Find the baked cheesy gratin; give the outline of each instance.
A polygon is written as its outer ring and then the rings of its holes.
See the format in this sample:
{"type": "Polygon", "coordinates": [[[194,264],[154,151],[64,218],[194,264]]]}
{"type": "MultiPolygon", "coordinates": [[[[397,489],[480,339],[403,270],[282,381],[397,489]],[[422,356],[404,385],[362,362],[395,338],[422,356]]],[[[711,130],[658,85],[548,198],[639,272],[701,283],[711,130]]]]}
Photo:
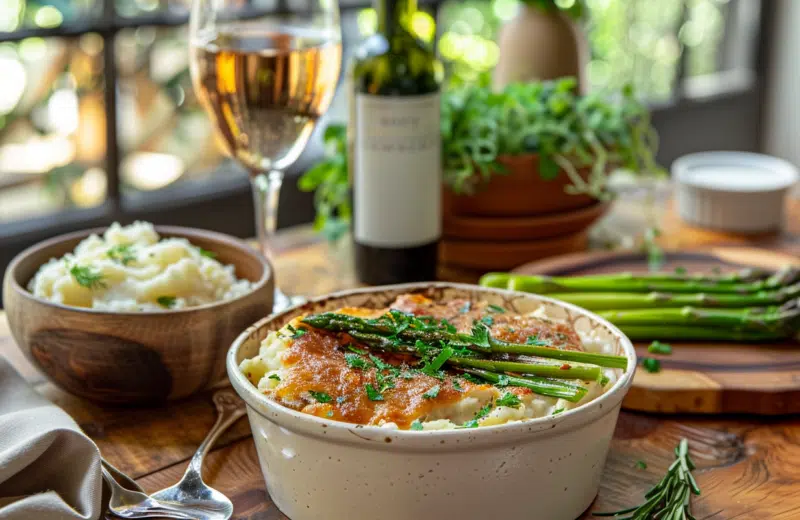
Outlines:
{"type": "Polygon", "coordinates": [[[613,385],[626,365],[625,357],[612,355],[611,346],[592,335],[580,334],[569,324],[548,318],[542,311],[527,315],[516,314],[496,305],[459,299],[439,303],[417,293],[399,296],[387,309],[342,308],[334,312],[297,317],[263,341],[258,355],[241,363],[240,370],[266,396],[286,407],[323,418],[355,424],[410,430],[436,430],[496,425],[557,414],[593,400],[613,385]]]}

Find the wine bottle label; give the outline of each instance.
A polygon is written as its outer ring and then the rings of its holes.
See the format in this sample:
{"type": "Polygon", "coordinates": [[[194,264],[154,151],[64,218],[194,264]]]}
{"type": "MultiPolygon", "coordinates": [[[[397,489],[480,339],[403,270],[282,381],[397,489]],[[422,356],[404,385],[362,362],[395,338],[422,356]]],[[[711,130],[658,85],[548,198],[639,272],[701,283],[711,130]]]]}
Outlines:
{"type": "Polygon", "coordinates": [[[356,122],[353,199],[354,205],[354,238],[360,244],[377,247],[392,248],[412,247],[430,243],[439,240],[441,233],[441,143],[439,93],[418,96],[390,97],[357,93],[356,98],[356,122]]]}

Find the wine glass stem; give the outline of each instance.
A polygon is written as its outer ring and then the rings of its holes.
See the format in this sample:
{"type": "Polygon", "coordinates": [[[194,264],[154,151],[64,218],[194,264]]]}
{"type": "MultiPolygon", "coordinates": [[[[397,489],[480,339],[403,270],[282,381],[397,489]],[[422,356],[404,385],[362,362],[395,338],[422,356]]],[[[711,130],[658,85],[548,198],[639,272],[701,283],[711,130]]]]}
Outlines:
{"type": "MultiPolygon", "coordinates": [[[[257,236],[260,248],[269,261],[273,268],[273,279],[277,280],[275,269],[275,259],[274,240],[277,227],[277,219],[279,204],[279,196],[284,176],[283,171],[272,170],[251,178],[254,200],[257,236]]],[[[278,311],[290,305],[290,299],[279,289],[276,280],[274,310],[278,311]]]]}

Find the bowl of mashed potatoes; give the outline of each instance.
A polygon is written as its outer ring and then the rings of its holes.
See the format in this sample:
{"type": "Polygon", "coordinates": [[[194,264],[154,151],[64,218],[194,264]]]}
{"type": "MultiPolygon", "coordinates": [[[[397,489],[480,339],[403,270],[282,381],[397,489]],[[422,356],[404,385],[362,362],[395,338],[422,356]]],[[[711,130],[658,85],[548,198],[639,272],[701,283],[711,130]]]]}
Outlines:
{"type": "Polygon", "coordinates": [[[98,402],[120,404],[148,403],[185,397],[210,386],[224,378],[224,354],[231,341],[244,328],[272,311],[274,285],[271,266],[261,254],[234,237],[199,229],[154,226],[144,221],[124,226],[114,223],[109,228],[89,230],[56,237],[23,251],[10,263],[4,278],[3,295],[12,334],[25,355],[57,385],[74,394],[98,402]]]}
{"type": "Polygon", "coordinates": [[[227,369],[234,388],[245,401],[259,459],[271,499],[292,520],[408,519],[487,518],[566,520],[579,517],[595,499],[621,403],[631,384],[637,360],[633,345],[615,326],[589,311],[543,296],[489,288],[439,282],[357,289],[323,297],[262,319],[237,338],[228,354],[227,369]]]}

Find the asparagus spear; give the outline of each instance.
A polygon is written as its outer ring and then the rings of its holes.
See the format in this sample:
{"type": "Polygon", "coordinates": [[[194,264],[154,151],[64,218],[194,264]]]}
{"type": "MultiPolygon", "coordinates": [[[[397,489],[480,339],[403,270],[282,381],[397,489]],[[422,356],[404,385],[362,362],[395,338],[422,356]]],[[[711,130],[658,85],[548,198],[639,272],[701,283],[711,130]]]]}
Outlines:
{"type": "Polygon", "coordinates": [[[600,315],[618,326],[661,326],[678,327],[686,325],[697,326],[704,326],[734,330],[771,331],[790,335],[800,330],[800,299],[795,299],[780,307],[733,309],[700,308],[692,307],[621,310],[599,311],[600,315]]]}
{"type": "Polygon", "coordinates": [[[542,294],[573,292],[587,293],[592,292],[654,292],[687,293],[722,293],[745,294],[766,290],[775,289],[800,280],[800,269],[788,267],[766,278],[744,281],[742,276],[712,277],[697,275],[670,275],[666,274],[648,275],[637,275],[629,273],[570,277],[558,277],[496,273],[489,273],[482,278],[480,283],[485,286],[500,287],[518,291],[542,294]]]}
{"type": "Polygon", "coordinates": [[[303,322],[316,328],[341,332],[364,334],[376,334],[382,336],[392,336],[412,345],[417,340],[432,346],[444,341],[454,347],[463,348],[481,353],[512,354],[593,364],[597,366],[627,369],[627,358],[623,356],[566,350],[549,347],[509,343],[493,338],[486,328],[485,342],[479,341],[477,337],[460,333],[452,333],[444,329],[420,330],[409,327],[401,330],[395,326],[368,321],[357,317],[333,313],[325,313],[306,317],[303,322]]]}
{"type": "Polygon", "coordinates": [[[681,294],[654,292],[646,293],[553,293],[548,296],[581,306],[592,311],[658,308],[678,308],[688,306],[714,307],[727,308],[764,307],[783,304],[787,301],[800,296],[800,282],[793,285],[774,290],[747,294],[709,294],[705,293],[689,294],[681,294]]]}
{"type": "MultiPolygon", "coordinates": [[[[462,371],[478,375],[487,380],[495,383],[500,381],[502,377],[506,377],[510,385],[528,388],[541,395],[564,398],[572,402],[577,402],[588,392],[585,387],[554,378],[537,377],[530,375],[524,379],[510,376],[500,373],[489,372],[488,365],[481,360],[475,359],[477,369],[463,369],[462,371]]],[[[367,347],[381,351],[394,353],[401,352],[419,357],[420,353],[416,348],[404,345],[398,345],[388,338],[375,334],[354,332],[350,334],[367,347]]],[[[434,347],[429,347],[429,351],[438,357],[442,350],[434,347]]],[[[444,363],[452,365],[451,358],[447,358],[444,363]]]]}
{"type": "MultiPolygon", "coordinates": [[[[537,393],[544,395],[555,397],[562,398],[571,402],[578,402],[587,394],[587,388],[579,384],[568,383],[562,380],[530,376],[524,378],[509,376],[504,376],[509,385],[528,388],[537,393]]],[[[463,369],[464,372],[474,375],[493,383],[499,383],[503,375],[479,369],[463,369]]]]}
{"type": "Polygon", "coordinates": [[[786,332],[764,331],[736,330],[698,326],[665,327],[660,325],[625,325],[618,328],[632,340],[637,341],[647,341],[657,338],[664,340],[694,340],[715,341],[758,342],[766,342],[786,339],[786,332]]]}
{"type": "Polygon", "coordinates": [[[580,379],[590,381],[598,381],[602,376],[602,368],[598,366],[579,364],[538,364],[509,361],[502,361],[482,359],[451,357],[446,363],[459,367],[475,368],[497,373],[509,372],[564,379],[580,379]]]}

